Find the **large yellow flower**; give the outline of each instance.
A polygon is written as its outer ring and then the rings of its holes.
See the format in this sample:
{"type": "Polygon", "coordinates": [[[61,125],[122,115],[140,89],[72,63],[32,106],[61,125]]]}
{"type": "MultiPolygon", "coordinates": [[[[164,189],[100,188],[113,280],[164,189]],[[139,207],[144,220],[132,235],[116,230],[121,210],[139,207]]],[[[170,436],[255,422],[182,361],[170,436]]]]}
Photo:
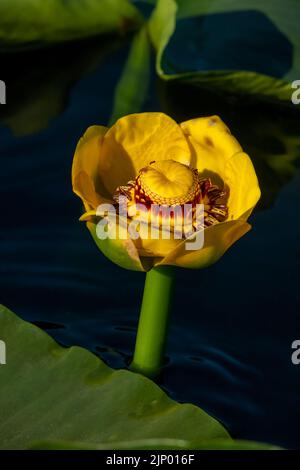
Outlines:
{"type": "MultiPolygon", "coordinates": [[[[82,199],[86,211],[82,217],[101,251],[116,264],[131,270],[146,271],[154,266],[165,265],[175,265],[188,268],[203,268],[217,261],[231,245],[251,228],[247,220],[260,196],[260,191],[256,174],[251,161],[227,127],[218,116],[204,117],[190,120],[179,124],[163,113],[154,112],[129,115],[120,119],[110,128],[99,126],[93,126],[88,129],[77,145],[72,168],[73,191],[82,199]],[[188,238],[177,239],[173,236],[169,239],[142,237],[135,240],[130,237],[109,237],[100,240],[96,234],[96,226],[98,222],[97,207],[101,204],[108,203],[116,205],[120,196],[126,197],[127,205],[126,219],[134,220],[133,206],[137,203],[142,203],[149,207],[152,203],[168,207],[199,203],[204,204],[204,246],[200,249],[194,250],[186,249],[186,243],[197,234],[197,226],[188,238]]],[[[109,226],[109,230],[117,229],[125,215],[116,215],[116,227],[109,226]]]]}

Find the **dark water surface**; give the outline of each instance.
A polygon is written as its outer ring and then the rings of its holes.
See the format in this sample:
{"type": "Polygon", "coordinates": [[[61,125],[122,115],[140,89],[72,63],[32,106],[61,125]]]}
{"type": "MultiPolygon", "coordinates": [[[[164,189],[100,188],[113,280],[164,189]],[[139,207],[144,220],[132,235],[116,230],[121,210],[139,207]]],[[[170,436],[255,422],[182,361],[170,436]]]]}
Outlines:
{"type": "MultiPolygon", "coordinates": [[[[260,103],[240,102],[237,98],[175,85],[166,86],[154,82],[144,109],[149,111],[162,109],[179,119],[200,115],[217,113],[221,115],[254,159],[263,191],[262,202],[252,218],[253,230],[242,239],[215,265],[203,271],[178,270],[176,291],[168,347],[168,362],[160,383],[174,399],[199,405],[224,423],[235,437],[271,442],[290,447],[300,447],[299,425],[300,419],[300,367],[291,363],[291,342],[300,338],[299,237],[300,174],[297,170],[300,152],[299,114],[260,103]]],[[[125,271],[109,262],[97,249],[84,225],[78,221],[81,211],[81,202],[71,191],[70,172],[76,142],[89,124],[107,124],[112,105],[114,87],[126,56],[127,46],[123,46],[112,55],[105,55],[99,60],[98,46],[93,43],[87,47],[90,57],[77,45],[68,46],[61,56],[56,50],[45,53],[32,53],[30,66],[26,55],[7,58],[8,105],[1,107],[0,144],[1,172],[1,302],[25,319],[36,323],[64,345],[81,345],[96,353],[114,368],[124,367],[133,351],[138,315],[144,280],[144,274],[125,271]],[[19,133],[25,132],[35,119],[36,125],[27,135],[17,137],[10,131],[11,126],[19,133]],[[18,77],[13,74],[15,58],[20,65],[18,77]],[[47,116],[51,119],[45,129],[39,129],[47,116]],[[71,91],[67,100],[65,92],[70,86],[71,91]]]]}

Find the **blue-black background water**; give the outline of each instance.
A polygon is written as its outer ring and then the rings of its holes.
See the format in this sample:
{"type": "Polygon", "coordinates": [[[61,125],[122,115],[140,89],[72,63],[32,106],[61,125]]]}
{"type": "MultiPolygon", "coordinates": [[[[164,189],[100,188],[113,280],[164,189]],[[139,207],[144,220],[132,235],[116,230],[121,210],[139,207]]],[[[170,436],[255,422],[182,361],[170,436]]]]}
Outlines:
{"type": "MultiPolygon", "coordinates": [[[[177,270],[177,285],[167,350],[167,364],[159,383],[173,399],[199,405],[224,423],[234,437],[271,442],[287,447],[300,447],[299,431],[300,409],[298,394],[300,387],[300,367],[291,363],[291,343],[300,337],[299,234],[300,174],[297,170],[300,155],[299,110],[181,84],[165,84],[158,80],[153,71],[150,91],[144,106],[145,111],[165,111],[178,120],[219,113],[252,157],[259,176],[263,197],[251,220],[254,229],[232,247],[216,265],[201,271],[177,270]]],[[[97,354],[112,367],[125,368],[133,351],[144,278],[143,274],[123,270],[106,259],[97,249],[84,224],[77,221],[82,211],[80,200],[71,191],[70,172],[74,150],[78,139],[90,124],[107,124],[112,109],[114,89],[128,53],[128,44],[107,38],[103,46],[103,39],[54,47],[45,50],[10,54],[1,57],[1,78],[7,82],[7,105],[1,107],[0,143],[1,171],[1,302],[23,318],[39,325],[63,345],[82,345],[97,354]]]]}

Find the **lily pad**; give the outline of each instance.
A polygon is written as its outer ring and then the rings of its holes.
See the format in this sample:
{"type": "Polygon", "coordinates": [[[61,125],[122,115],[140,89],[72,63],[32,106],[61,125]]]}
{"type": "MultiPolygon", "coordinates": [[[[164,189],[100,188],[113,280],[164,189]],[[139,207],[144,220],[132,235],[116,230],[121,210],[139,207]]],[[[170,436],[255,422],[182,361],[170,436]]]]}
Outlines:
{"type": "Polygon", "coordinates": [[[60,0],[1,0],[0,5],[0,49],[9,49],[18,47],[38,47],[54,43],[98,35],[115,31],[123,32],[133,28],[143,20],[140,13],[129,0],[74,0],[70,1],[60,0]]]}
{"type": "Polygon", "coordinates": [[[258,94],[273,99],[291,101],[292,91],[291,82],[300,76],[300,35],[298,25],[298,13],[299,5],[297,0],[262,2],[258,0],[246,0],[242,2],[235,0],[217,0],[213,2],[206,0],[196,2],[192,0],[158,0],[149,25],[152,40],[157,50],[157,72],[164,80],[179,79],[191,83],[212,88],[219,88],[230,92],[237,91],[243,94],[258,94]]]}
{"type": "Polygon", "coordinates": [[[173,439],[181,441],[198,441],[216,439],[230,439],[227,432],[220,423],[196,406],[189,404],[179,404],[172,400],[152,381],[138,374],[125,370],[113,370],[97,357],[85,349],[76,346],[67,349],[60,346],[49,336],[36,326],[22,320],[2,305],[0,311],[0,337],[6,344],[6,365],[0,365],[0,449],[24,449],[39,441],[64,441],[66,445],[73,445],[71,441],[78,441],[81,445],[96,446],[101,443],[116,449],[119,442],[126,442],[135,447],[136,441],[148,439],[173,439]]]}

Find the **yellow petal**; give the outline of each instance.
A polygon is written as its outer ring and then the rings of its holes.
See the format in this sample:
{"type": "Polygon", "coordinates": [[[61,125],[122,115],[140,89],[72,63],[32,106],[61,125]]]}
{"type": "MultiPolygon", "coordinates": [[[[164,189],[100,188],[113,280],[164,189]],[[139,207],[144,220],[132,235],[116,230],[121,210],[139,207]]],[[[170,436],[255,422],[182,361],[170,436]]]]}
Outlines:
{"type": "Polygon", "coordinates": [[[106,202],[110,200],[110,195],[105,188],[101,180],[99,170],[99,163],[101,156],[101,150],[104,136],[108,128],[101,126],[90,126],[87,130],[79,142],[76,148],[72,168],[72,179],[73,191],[83,200],[86,210],[95,208],[102,202],[106,202]]]}
{"type": "Polygon", "coordinates": [[[101,155],[100,170],[102,179],[106,187],[110,193],[114,192],[118,186],[126,184],[130,180],[134,179],[138,173],[140,169],[146,166],[152,161],[171,159],[188,165],[190,162],[190,150],[187,142],[180,127],[175,121],[165,114],[156,112],[133,114],[121,118],[111,127],[105,135],[101,155]]]}
{"type": "Polygon", "coordinates": [[[220,184],[224,174],[226,160],[236,153],[243,151],[240,145],[228,128],[218,116],[211,116],[209,117],[203,117],[194,119],[181,123],[181,127],[190,145],[192,153],[192,157],[191,166],[198,169],[201,176],[210,176],[215,183],[220,184]]]}
{"type": "Polygon", "coordinates": [[[153,239],[149,238],[145,239],[138,238],[140,239],[134,241],[135,245],[136,246],[140,256],[143,257],[161,258],[165,257],[177,247],[183,241],[179,239],[153,239]]]}
{"type": "Polygon", "coordinates": [[[225,175],[225,180],[230,189],[228,202],[229,214],[228,219],[240,219],[247,220],[260,197],[261,194],[257,177],[251,160],[247,154],[241,152],[235,154],[226,162],[225,175]]]}
{"type": "Polygon", "coordinates": [[[98,238],[96,231],[96,224],[91,222],[87,222],[87,226],[94,240],[98,247],[105,256],[113,262],[123,268],[135,271],[146,271],[141,261],[137,250],[133,242],[130,238],[123,240],[116,238],[110,238],[102,239],[98,238]]]}
{"type": "Polygon", "coordinates": [[[94,210],[90,210],[81,215],[82,216],[78,219],[81,221],[85,222],[89,221],[93,221],[96,217],[97,213],[97,211],[93,209],[94,210]]]}
{"type": "Polygon", "coordinates": [[[217,261],[233,243],[243,236],[247,232],[250,230],[251,226],[247,223],[240,220],[225,222],[214,225],[205,229],[204,234],[204,245],[202,249],[192,251],[186,249],[186,241],[182,242],[162,260],[156,261],[155,265],[173,265],[182,267],[195,269],[207,267],[217,261]]]}

